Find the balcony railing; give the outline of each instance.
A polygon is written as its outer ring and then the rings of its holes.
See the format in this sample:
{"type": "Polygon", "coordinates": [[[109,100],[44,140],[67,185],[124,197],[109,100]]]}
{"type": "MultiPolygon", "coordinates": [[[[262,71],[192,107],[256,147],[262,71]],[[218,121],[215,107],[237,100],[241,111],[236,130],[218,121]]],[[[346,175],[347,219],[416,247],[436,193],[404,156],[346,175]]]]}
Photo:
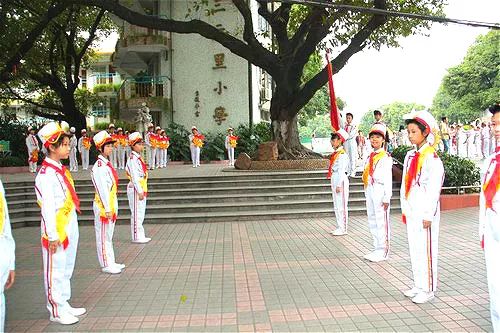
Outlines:
{"type": "Polygon", "coordinates": [[[142,76],[144,77],[132,78],[127,78],[123,83],[121,87],[120,94],[120,98],[123,99],[157,97],[170,98],[170,78],[166,76],[142,76]]]}
{"type": "Polygon", "coordinates": [[[120,84],[121,82],[121,78],[119,74],[115,73],[95,73],[91,75],[90,75],[89,79],[87,83],[93,84],[91,85],[93,86],[97,85],[110,84],[120,84]]]}

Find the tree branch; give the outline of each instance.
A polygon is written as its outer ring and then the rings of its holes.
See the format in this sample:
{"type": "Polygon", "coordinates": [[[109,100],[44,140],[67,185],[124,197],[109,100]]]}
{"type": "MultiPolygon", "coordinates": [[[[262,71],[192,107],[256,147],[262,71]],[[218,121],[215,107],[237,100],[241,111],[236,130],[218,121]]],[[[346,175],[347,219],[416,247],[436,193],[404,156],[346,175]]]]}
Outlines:
{"type": "Polygon", "coordinates": [[[268,10],[268,5],[269,3],[265,0],[257,0],[259,6],[258,13],[268,22],[272,29],[272,33],[275,37],[280,51],[279,53],[285,53],[289,49],[290,45],[287,28],[290,16],[289,17],[291,6],[291,4],[283,3],[272,13],[268,10]]]}
{"type": "Polygon", "coordinates": [[[41,108],[53,110],[58,112],[62,112],[63,108],[57,105],[53,104],[42,104],[35,101],[31,99],[24,97],[19,94],[11,87],[6,83],[2,83],[3,86],[7,89],[10,94],[16,98],[11,98],[0,96],[0,99],[7,100],[16,99],[21,101],[41,108]]]}

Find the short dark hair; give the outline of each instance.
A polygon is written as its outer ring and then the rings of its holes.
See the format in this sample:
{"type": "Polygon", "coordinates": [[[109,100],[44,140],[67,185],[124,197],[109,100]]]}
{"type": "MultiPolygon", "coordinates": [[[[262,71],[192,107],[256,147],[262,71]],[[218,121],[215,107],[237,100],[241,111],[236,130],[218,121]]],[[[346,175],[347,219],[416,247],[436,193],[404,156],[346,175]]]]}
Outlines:
{"type": "Polygon", "coordinates": [[[498,103],[495,104],[489,107],[489,109],[488,109],[493,115],[499,112],[500,112],[500,104],[498,103]]]}
{"type": "Polygon", "coordinates": [[[440,120],[444,121],[448,118],[445,116],[444,116],[440,118],[442,119],[440,120]]]}
{"type": "Polygon", "coordinates": [[[111,142],[108,142],[102,145],[99,150],[101,152],[103,151],[105,146],[110,145],[114,145],[114,142],[110,141],[111,142]]]}
{"type": "Polygon", "coordinates": [[[347,114],[346,112],[346,117],[349,116],[351,116],[353,119],[353,114],[349,112],[347,114]]]}
{"type": "Polygon", "coordinates": [[[369,133],[368,139],[369,138],[371,138],[373,136],[379,136],[384,139],[385,142],[385,135],[380,134],[382,133],[376,132],[373,132],[369,133]]]}
{"type": "Polygon", "coordinates": [[[374,109],[373,114],[381,114],[383,113],[379,110],[375,110],[374,109]]]}
{"type": "Polygon", "coordinates": [[[342,140],[341,139],[340,136],[336,133],[331,133],[331,140],[338,139],[342,140]]]}
{"type": "Polygon", "coordinates": [[[423,134],[426,130],[426,126],[414,119],[409,119],[405,120],[405,122],[406,125],[412,124],[416,124],[423,134]]]}

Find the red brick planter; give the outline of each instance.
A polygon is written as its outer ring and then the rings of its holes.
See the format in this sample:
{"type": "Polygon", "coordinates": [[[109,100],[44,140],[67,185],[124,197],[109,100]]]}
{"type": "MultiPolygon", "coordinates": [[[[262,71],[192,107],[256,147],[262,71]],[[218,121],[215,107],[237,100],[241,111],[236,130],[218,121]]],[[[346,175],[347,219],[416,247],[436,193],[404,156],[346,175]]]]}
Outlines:
{"type": "Polygon", "coordinates": [[[472,193],[470,194],[460,194],[462,195],[454,194],[445,194],[440,196],[441,208],[442,211],[449,210],[471,207],[479,207],[479,193],[472,193]]]}

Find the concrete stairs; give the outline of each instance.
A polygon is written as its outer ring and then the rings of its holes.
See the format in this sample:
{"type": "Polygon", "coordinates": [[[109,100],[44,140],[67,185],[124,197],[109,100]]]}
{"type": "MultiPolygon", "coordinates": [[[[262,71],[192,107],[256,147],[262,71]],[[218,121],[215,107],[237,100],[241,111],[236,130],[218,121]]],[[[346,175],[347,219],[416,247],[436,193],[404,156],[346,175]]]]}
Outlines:
{"type": "MultiPolygon", "coordinates": [[[[275,172],[253,174],[231,174],[220,176],[206,176],[175,178],[150,178],[149,183],[149,191],[146,215],[146,223],[172,223],[236,221],[291,218],[326,217],[334,218],[330,184],[325,171],[275,172]]],[[[40,210],[37,204],[32,181],[5,182],[6,193],[11,221],[14,226],[38,226],[40,222],[40,210]]],[[[90,179],[75,180],[77,192],[81,200],[81,213],[78,218],[80,223],[93,224],[92,202],[94,195],[94,189],[90,179]]],[[[363,186],[360,177],[353,177],[350,183],[350,194],[348,206],[350,214],[366,214],[363,186]]],[[[126,193],[127,179],[121,179],[119,187],[119,223],[129,223],[130,215],[126,193]]],[[[392,209],[399,209],[399,184],[394,184],[393,198],[391,203],[392,209]]]]}

